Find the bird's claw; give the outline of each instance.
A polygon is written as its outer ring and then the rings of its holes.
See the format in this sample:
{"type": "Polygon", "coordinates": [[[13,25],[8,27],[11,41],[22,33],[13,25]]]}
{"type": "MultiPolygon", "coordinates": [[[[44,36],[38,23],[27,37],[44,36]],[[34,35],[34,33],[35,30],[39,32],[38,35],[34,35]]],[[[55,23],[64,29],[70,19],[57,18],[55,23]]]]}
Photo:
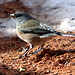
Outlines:
{"type": "Polygon", "coordinates": [[[41,47],[35,52],[33,53],[36,54],[42,49],[41,47]]]}
{"type": "Polygon", "coordinates": [[[22,51],[21,49],[18,50],[19,52],[28,51],[28,48],[26,48],[22,47],[22,51]]]}
{"type": "MultiPolygon", "coordinates": [[[[28,54],[27,53],[31,50],[27,48],[25,48],[27,49],[23,48],[25,52],[25,54],[19,57],[21,58],[25,56],[28,57],[30,57],[32,54],[26,55],[28,54]]],[[[37,51],[33,53],[33,54],[37,54],[42,48],[40,47],[37,51]]]]}

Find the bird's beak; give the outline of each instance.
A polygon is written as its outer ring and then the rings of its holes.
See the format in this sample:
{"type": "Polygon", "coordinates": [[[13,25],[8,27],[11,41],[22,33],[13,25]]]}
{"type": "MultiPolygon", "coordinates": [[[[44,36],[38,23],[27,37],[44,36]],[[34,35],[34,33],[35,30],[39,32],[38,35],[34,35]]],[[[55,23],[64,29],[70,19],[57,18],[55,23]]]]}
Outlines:
{"type": "Polygon", "coordinates": [[[15,15],[14,14],[10,14],[10,16],[15,18],[15,15]]]}

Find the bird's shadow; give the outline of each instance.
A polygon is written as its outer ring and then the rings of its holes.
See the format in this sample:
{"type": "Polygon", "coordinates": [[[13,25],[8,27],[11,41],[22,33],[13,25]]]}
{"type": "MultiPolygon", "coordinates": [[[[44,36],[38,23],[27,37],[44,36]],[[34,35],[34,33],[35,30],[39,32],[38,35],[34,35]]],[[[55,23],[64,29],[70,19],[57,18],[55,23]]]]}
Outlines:
{"type": "Polygon", "coordinates": [[[63,55],[66,53],[75,53],[75,49],[71,50],[60,50],[62,49],[54,50],[49,49],[46,49],[42,50],[38,53],[36,55],[37,59],[36,62],[37,62],[41,61],[44,56],[48,61],[50,58],[50,57],[63,55]]]}

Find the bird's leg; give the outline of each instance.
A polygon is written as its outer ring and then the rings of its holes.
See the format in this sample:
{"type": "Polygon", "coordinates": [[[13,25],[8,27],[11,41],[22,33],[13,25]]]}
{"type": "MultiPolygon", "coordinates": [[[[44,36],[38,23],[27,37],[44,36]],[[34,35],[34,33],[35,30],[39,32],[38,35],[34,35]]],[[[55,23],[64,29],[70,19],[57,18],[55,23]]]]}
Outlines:
{"type": "MultiPolygon", "coordinates": [[[[37,51],[32,54],[37,54],[42,48],[44,45],[44,43],[37,51]]],[[[31,45],[31,50],[32,48],[32,43],[31,45]]],[[[26,56],[30,56],[32,55],[28,55],[26,56]]]]}
{"type": "MultiPolygon", "coordinates": [[[[17,51],[20,51],[18,52],[26,51],[29,49],[24,47],[25,44],[24,43],[22,48],[21,46],[22,50],[21,49],[17,51]]],[[[33,45],[29,43],[30,47],[30,50],[33,46],[33,45]]]]}
{"type": "Polygon", "coordinates": [[[44,44],[35,52],[33,53],[36,54],[44,48],[41,48],[45,45],[44,44]]]}
{"type": "Polygon", "coordinates": [[[44,45],[44,44],[35,52],[33,53],[36,54],[41,50],[44,45]]]}
{"type": "Polygon", "coordinates": [[[27,56],[31,56],[26,54],[33,48],[33,45],[29,43],[30,47],[30,49],[27,49],[26,47],[25,51],[26,51],[24,55],[20,56],[22,57],[27,56]]]}
{"type": "MultiPolygon", "coordinates": [[[[20,57],[28,56],[27,57],[31,56],[32,55],[27,55],[27,54],[33,47],[33,45],[29,43],[30,47],[30,49],[26,49],[26,50],[25,54],[20,57]]],[[[35,52],[33,53],[36,54],[42,49],[42,48],[44,44],[35,52]]]]}
{"type": "MultiPolygon", "coordinates": [[[[22,55],[22,57],[27,56],[25,57],[30,57],[31,55],[31,54],[27,55],[27,53],[33,48],[31,47],[28,51],[28,48],[24,55],[22,55]]],[[[37,51],[32,54],[36,54],[43,48],[41,46],[37,51]]]]}
{"type": "Polygon", "coordinates": [[[43,48],[41,47],[35,52],[33,53],[36,54],[43,48]]]}
{"type": "Polygon", "coordinates": [[[31,50],[33,47],[33,45],[29,43],[30,47],[31,50]]]}

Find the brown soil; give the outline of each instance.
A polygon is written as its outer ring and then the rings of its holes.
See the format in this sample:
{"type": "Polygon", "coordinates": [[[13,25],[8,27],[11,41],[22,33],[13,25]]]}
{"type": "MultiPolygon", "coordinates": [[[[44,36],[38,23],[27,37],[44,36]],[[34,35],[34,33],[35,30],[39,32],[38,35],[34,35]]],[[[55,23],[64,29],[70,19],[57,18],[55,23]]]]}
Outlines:
{"type": "Polygon", "coordinates": [[[12,1],[14,2],[10,2],[3,4],[0,5],[0,17],[3,18],[9,17],[10,14],[15,12],[16,11],[23,11],[28,12],[30,9],[22,4],[21,2],[17,1],[12,1]]]}
{"type": "MultiPolygon", "coordinates": [[[[6,37],[0,38],[0,75],[75,75],[75,37],[68,37],[58,36],[56,37],[55,37],[44,43],[46,44],[43,45],[43,49],[39,52],[37,53],[39,54],[32,54],[32,53],[36,51],[39,47],[37,47],[33,48],[30,52],[29,50],[29,54],[31,53],[32,55],[29,57],[24,57],[20,58],[20,56],[24,54],[26,52],[22,51],[22,47],[28,48],[30,46],[24,42],[17,37],[11,37],[13,38],[6,37]]],[[[21,3],[18,8],[17,4],[21,2],[11,2],[9,3],[3,4],[1,5],[2,9],[5,9],[1,11],[0,12],[0,13],[3,12],[5,13],[2,13],[3,15],[0,14],[0,17],[6,17],[8,16],[8,12],[9,12],[9,14],[14,12],[13,10],[19,9],[19,10],[21,9],[22,11],[21,3]],[[7,8],[8,9],[11,8],[11,10],[7,11],[7,8]],[[12,6],[8,8],[7,7],[9,5],[10,5],[12,6]],[[7,15],[5,12],[6,10],[7,12],[7,15]]],[[[23,10],[29,11],[27,10],[30,10],[28,8],[23,6],[23,10]]],[[[73,34],[75,34],[74,32],[73,34]]]]}

